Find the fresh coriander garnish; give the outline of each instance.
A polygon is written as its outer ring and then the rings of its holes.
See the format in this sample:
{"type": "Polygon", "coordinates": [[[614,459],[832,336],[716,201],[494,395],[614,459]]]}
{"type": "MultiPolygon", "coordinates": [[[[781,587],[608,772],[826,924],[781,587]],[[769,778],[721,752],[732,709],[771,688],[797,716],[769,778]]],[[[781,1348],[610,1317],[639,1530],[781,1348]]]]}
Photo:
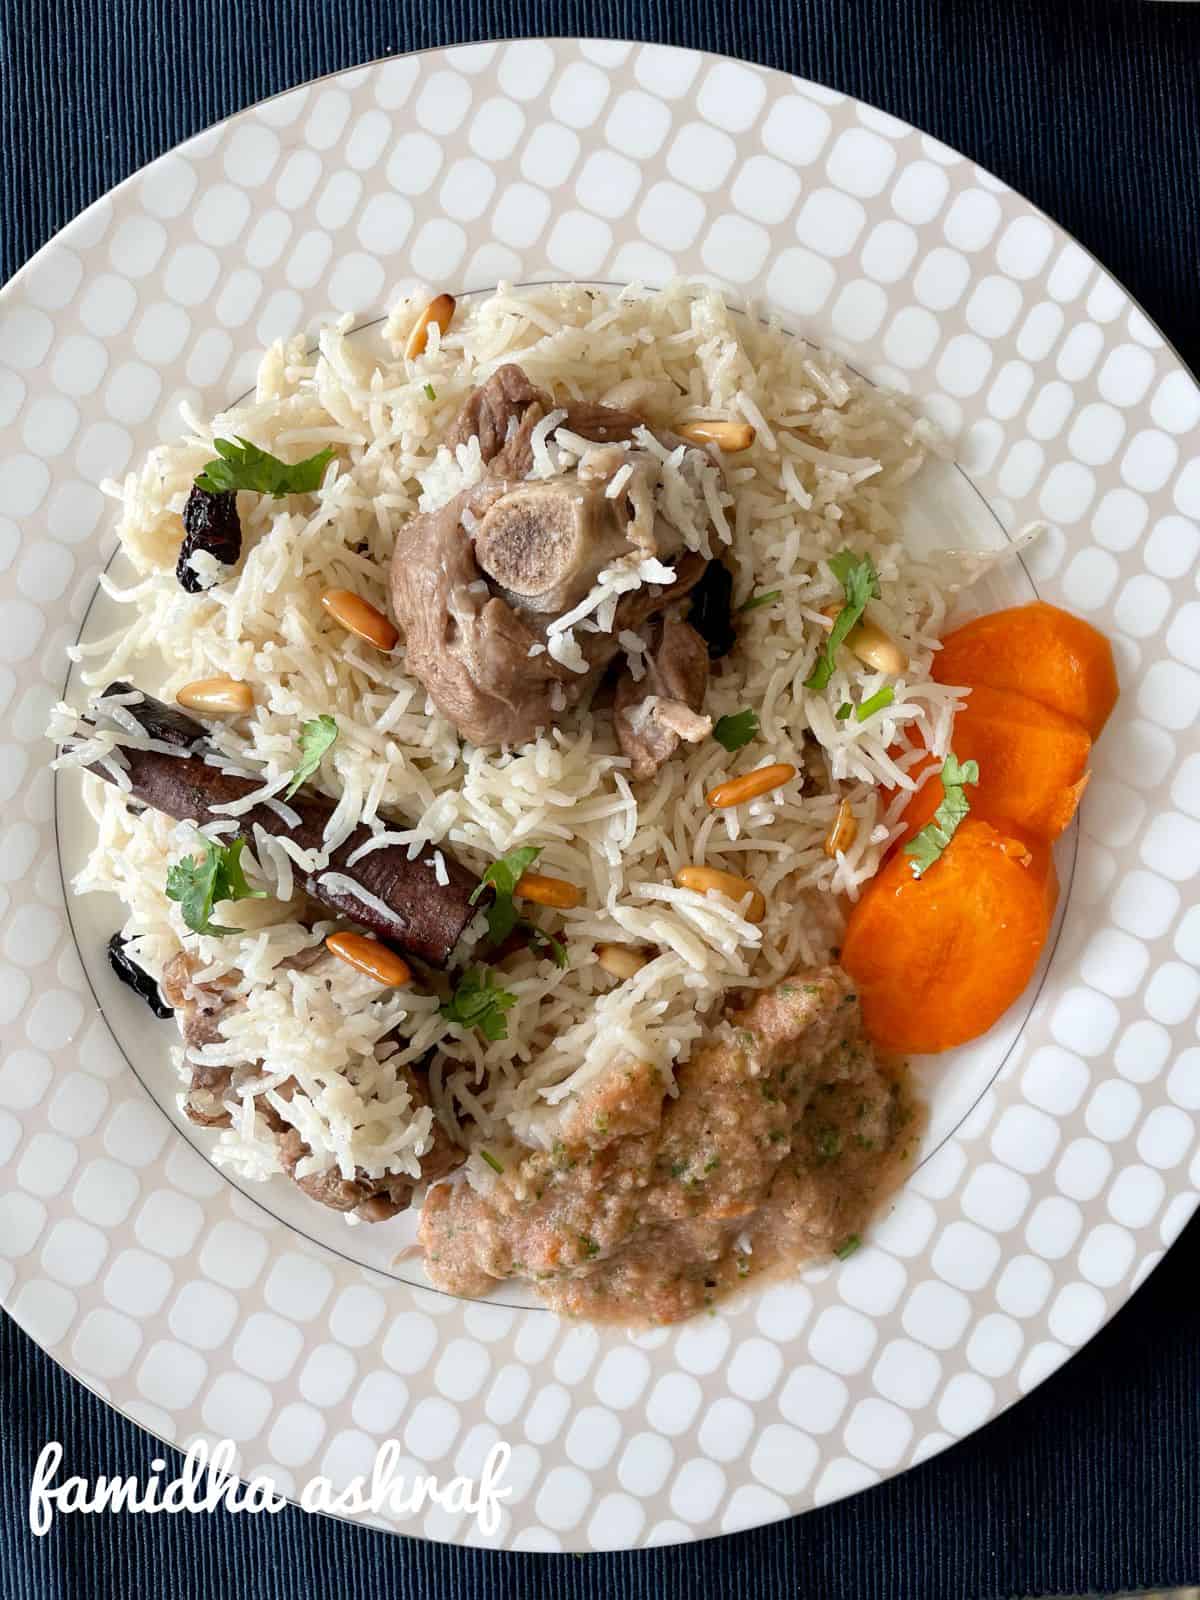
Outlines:
{"type": "Polygon", "coordinates": [[[219,458],[209,462],[196,477],[195,483],[201,489],[214,494],[237,490],[249,491],[281,498],[289,494],[310,493],[320,487],[326,467],[335,453],[330,446],[296,463],[288,463],[239,436],[236,440],[218,438],[213,442],[219,458]]]}
{"type": "Polygon", "coordinates": [[[769,604],[781,598],[783,591],[778,589],[750,596],[738,609],[741,613],[748,612],[769,604]]]}
{"type": "Polygon", "coordinates": [[[728,752],[732,753],[742,748],[757,735],[759,726],[757,714],[753,709],[748,708],[736,713],[721,717],[714,726],[712,735],[728,752]]]}
{"type": "Polygon", "coordinates": [[[522,918],[518,920],[517,926],[528,935],[531,946],[536,950],[546,950],[560,969],[566,969],[569,965],[569,959],[566,947],[562,942],[527,919],[522,918]]]}
{"type": "Polygon", "coordinates": [[[600,1254],[600,1246],[596,1240],[589,1236],[580,1234],[579,1238],[580,1252],[584,1259],[593,1259],[600,1254]]]}
{"type": "Polygon", "coordinates": [[[880,592],[877,572],[870,556],[857,557],[848,548],[829,558],[828,566],[842,585],[845,599],[843,606],[834,621],[822,654],[809,678],[805,682],[805,688],[818,691],[826,688],[835,669],[837,650],[861,618],[870,599],[878,597],[880,592]]]}
{"type": "Polygon", "coordinates": [[[496,986],[494,975],[489,968],[472,969],[463,975],[449,1000],[442,1003],[439,1009],[442,1016],[466,1030],[476,1028],[491,1042],[508,1038],[506,1013],[517,1003],[517,995],[496,986]]]}
{"type": "Polygon", "coordinates": [[[834,1253],[838,1260],[845,1261],[861,1247],[862,1241],[859,1235],[851,1234],[837,1247],[834,1253]]]}
{"type": "Polygon", "coordinates": [[[520,879],[540,855],[542,846],[521,847],[494,861],[484,872],[480,883],[470,897],[470,904],[474,905],[489,886],[494,892],[493,898],[486,909],[490,939],[493,944],[502,944],[517,924],[518,916],[513,900],[513,894],[520,879]]]}
{"type": "Polygon", "coordinates": [[[964,786],[978,784],[979,766],[973,759],[961,764],[951,752],[943,764],[940,777],[943,789],[943,799],[932,819],[904,847],[904,853],[911,858],[913,876],[919,878],[937,861],[948,846],[959,825],[970,812],[970,804],[964,786]]]}
{"type": "Polygon", "coordinates": [[[487,1149],[480,1149],[479,1153],[481,1158],[495,1173],[502,1174],[504,1170],[503,1165],[487,1149]]]}
{"type": "Polygon", "coordinates": [[[246,881],[240,860],[245,841],[239,837],[226,846],[201,834],[205,854],[202,860],[189,855],[168,869],[165,891],[168,898],[180,904],[184,922],[193,932],[215,936],[238,934],[241,930],[213,923],[211,917],[214,905],[223,901],[237,901],[248,898],[266,898],[266,891],[252,889],[246,881]]]}
{"type": "Polygon", "coordinates": [[[858,722],[864,722],[877,712],[891,705],[895,699],[894,689],[890,686],[885,686],[858,706],[855,715],[858,722]]]}
{"type": "Polygon", "coordinates": [[[839,1131],[831,1127],[824,1127],[816,1134],[815,1141],[816,1149],[819,1160],[822,1164],[836,1159],[842,1153],[842,1137],[839,1131]]]}
{"type": "Polygon", "coordinates": [[[850,702],[843,702],[836,711],[835,716],[837,720],[843,721],[849,718],[854,708],[850,702]]]}
{"type": "Polygon", "coordinates": [[[544,931],[529,919],[518,916],[512,897],[519,881],[540,855],[542,847],[528,846],[519,848],[493,862],[484,872],[481,882],[469,899],[474,905],[487,887],[493,888],[493,898],[486,909],[490,944],[501,945],[515,929],[525,933],[533,949],[547,951],[560,969],[567,969],[569,961],[566,948],[561,941],[544,931]]]}
{"type": "Polygon", "coordinates": [[[299,758],[291,781],[284,793],[284,799],[290,799],[302,785],[317,771],[324,756],[338,738],[338,729],[335,719],[326,713],[302,724],[299,736],[299,758]]]}
{"type": "Polygon", "coordinates": [[[430,402],[435,402],[438,396],[431,383],[426,382],[424,386],[424,393],[430,402]]]}

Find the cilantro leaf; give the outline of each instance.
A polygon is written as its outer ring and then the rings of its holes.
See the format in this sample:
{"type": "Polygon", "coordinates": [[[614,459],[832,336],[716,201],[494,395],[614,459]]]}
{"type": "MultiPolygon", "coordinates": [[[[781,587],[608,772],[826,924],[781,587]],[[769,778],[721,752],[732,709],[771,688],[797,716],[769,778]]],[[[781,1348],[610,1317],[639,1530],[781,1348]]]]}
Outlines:
{"type": "Polygon", "coordinates": [[[533,864],[541,853],[541,846],[520,847],[506,855],[496,859],[484,870],[481,883],[472,894],[470,903],[474,904],[481,894],[485,886],[491,886],[498,895],[512,896],[520,879],[533,864]]]}
{"type": "Polygon", "coordinates": [[[288,463],[239,436],[236,440],[214,439],[214,446],[219,458],[206,464],[195,480],[196,486],[209,493],[244,490],[281,498],[289,494],[310,493],[320,486],[327,465],[334,453],[330,446],[296,463],[288,463]]]}
{"type": "Polygon", "coordinates": [[[885,686],[859,705],[855,713],[856,719],[860,723],[867,720],[877,712],[891,705],[895,699],[894,689],[890,686],[885,686]]]}
{"type": "Polygon", "coordinates": [[[522,918],[517,925],[528,935],[531,946],[538,951],[545,950],[552,958],[559,969],[566,970],[570,964],[566,946],[555,937],[549,934],[532,922],[522,918]]]}
{"type": "Polygon", "coordinates": [[[829,558],[828,565],[842,586],[845,599],[843,606],[834,621],[822,654],[804,686],[812,690],[824,690],[835,670],[837,650],[861,618],[870,599],[880,595],[878,576],[870,556],[857,557],[848,548],[829,558]]]}
{"type": "Polygon", "coordinates": [[[753,709],[747,708],[737,713],[721,717],[714,726],[712,735],[728,752],[732,753],[740,749],[752,740],[758,734],[759,724],[757,714],[753,709]]]}
{"type": "Polygon", "coordinates": [[[486,909],[490,942],[495,945],[502,944],[516,926],[518,919],[513,897],[517,883],[541,853],[541,847],[521,847],[494,861],[484,872],[480,883],[470,897],[469,904],[475,904],[488,886],[494,890],[493,898],[486,909]]]}
{"type": "Polygon", "coordinates": [[[501,945],[515,929],[526,935],[531,948],[549,953],[560,969],[567,969],[569,962],[566,947],[557,939],[526,918],[518,916],[513,897],[518,883],[541,853],[541,846],[525,846],[515,850],[493,862],[484,872],[480,883],[470,897],[469,904],[475,904],[488,886],[493,889],[493,897],[486,909],[490,945],[501,945]]]}
{"type": "Polygon", "coordinates": [[[943,789],[943,799],[932,819],[904,847],[904,853],[911,858],[913,876],[919,878],[936,863],[950,843],[959,825],[970,812],[970,804],[965,792],[965,786],[978,784],[979,766],[973,759],[961,764],[951,752],[943,764],[940,779],[943,789]]]}
{"type": "Polygon", "coordinates": [[[750,596],[738,609],[743,613],[751,611],[772,603],[781,598],[783,591],[778,589],[777,589],[750,596]]]}
{"type": "Polygon", "coordinates": [[[479,968],[468,972],[461,977],[450,999],[442,1003],[439,1009],[442,1016],[466,1030],[476,1028],[491,1042],[508,1038],[506,1013],[517,1003],[517,995],[496,986],[494,974],[487,968],[479,968]]]}
{"type": "Polygon", "coordinates": [[[331,715],[324,714],[302,724],[299,737],[299,758],[291,781],[284,793],[284,799],[290,799],[296,792],[319,768],[322,758],[338,738],[338,728],[335,719],[331,715]]]}
{"type": "Polygon", "coordinates": [[[205,853],[203,859],[189,855],[168,869],[165,892],[168,898],[180,904],[184,922],[193,932],[215,936],[238,934],[241,930],[213,923],[211,915],[215,904],[226,900],[235,902],[247,898],[266,898],[266,891],[251,889],[245,878],[240,859],[245,841],[239,837],[226,846],[201,835],[205,853]]]}

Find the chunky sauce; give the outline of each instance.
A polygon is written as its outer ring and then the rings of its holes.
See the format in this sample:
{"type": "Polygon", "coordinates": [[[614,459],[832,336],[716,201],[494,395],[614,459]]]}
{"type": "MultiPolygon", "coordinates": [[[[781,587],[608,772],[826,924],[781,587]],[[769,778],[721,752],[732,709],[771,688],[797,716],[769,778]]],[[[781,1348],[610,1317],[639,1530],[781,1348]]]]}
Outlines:
{"type": "Polygon", "coordinates": [[[858,1002],[842,969],[832,966],[798,974],[733,1017],[678,1073],[678,1097],[668,1097],[656,1071],[639,1063],[605,1077],[568,1115],[555,1148],[509,1163],[487,1196],[462,1183],[434,1188],[426,1199],[420,1231],[430,1279],[451,1293],[479,1297],[507,1277],[526,1278],[551,1308],[590,1320],[636,1324],[672,1322],[688,1317],[754,1277],[855,1248],[862,1229],[904,1178],[917,1142],[920,1115],[898,1071],[877,1061],[862,1032],[858,1002]]]}

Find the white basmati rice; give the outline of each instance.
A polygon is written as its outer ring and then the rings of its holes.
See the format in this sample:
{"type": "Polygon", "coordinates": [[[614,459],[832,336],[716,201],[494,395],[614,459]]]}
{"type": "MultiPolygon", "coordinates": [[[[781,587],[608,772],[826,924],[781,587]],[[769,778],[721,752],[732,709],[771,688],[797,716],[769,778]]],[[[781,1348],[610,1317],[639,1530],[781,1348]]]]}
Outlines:
{"type": "MultiPolygon", "coordinates": [[[[216,1156],[257,1177],[279,1170],[270,1129],[255,1108],[256,1092],[301,1130],[313,1170],[412,1172],[432,1124],[411,1106],[398,1069],[427,1059],[437,1107],[451,1127],[470,1117],[485,1137],[550,1141],[565,1101],[599,1074],[631,1057],[658,1064],[666,1080],[712,1024],[727,990],[763,988],[836,945],[840,918],[831,892],[853,896],[876,869],[913,779],[887,752],[903,737],[943,754],[960,694],[928,675],[951,591],[975,572],[911,560],[902,543],[904,493],[938,438],[904,398],[872,388],[779,329],[731,314],[715,289],[675,283],[653,294],[634,287],[614,296],[554,285],[464,302],[451,333],[411,364],[401,357],[415,302],[397,308],[381,354],[329,327],[311,353],[296,339],[266,352],[254,396],[212,421],[185,415],[186,434],[110,489],[122,502],[118,536],[129,567],[127,626],[76,651],[85,686],[140,673],[170,698],[185,681],[226,674],[252,686],[254,711],[211,732],[216,761],[259,780],[254,794],[222,808],[232,821],[263,800],[284,814],[301,722],[331,714],[340,733],[314,781],[337,802],[319,852],[256,833],[256,858],[272,898],[221,907],[221,919],[241,931],[223,939],[191,935],[163,891],[167,866],[195,843],[195,831],[129,808],[119,789],[85,778],[98,838],[78,887],[119,893],[139,958],[155,976],[183,944],[212,975],[230,974],[253,1000],[222,1019],[222,1057],[252,1066],[233,1127],[220,1135],[216,1156]],[[632,788],[607,713],[575,712],[523,748],[495,753],[465,747],[405,669],[403,647],[386,656],[349,644],[318,604],[325,589],[345,586],[386,607],[387,567],[397,529],[416,512],[439,506],[483,475],[477,439],[452,452],[439,442],[471,389],[507,360],[558,395],[641,395],[663,429],[695,416],[744,416],[758,432],[752,449],[724,463],[699,448],[668,449],[643,429],[635,448],[659,462],[658,499],[691,547],[707,552],[711,528],[726,548],[737,602],[776,588],[781,599],[738,618],[740,646],[714,675],[705,709],[715,720],[751,705],[759,714],[760,736],[735,759],[713,740],[682,748],[652,781],[632,788]],[[361,821],[379,830],[351,860],[388,845],[438,846],[432,870],[442,882],[446,852],[476,871],[523,843],[542,846],[538,867],[581,887],[582,905],[541,919],[568,948],[568,970],[528,949],[505,962],[502,984],[515,996],[505,1040],[490,1043],[449,1025],[431,992],[380,992],[351,970],[295,972],[280,963],[319,944],[334,923],[299,923],[294,873],[318,870],[361,821]],[[215,438],[235,433],[286,456],[333,444],[337,453],[320,490],[285,504],[242,496],[245,554],[232,576],[193,596],[176,582],[180,507],[215,438]],[[845,547],[871,553],[881,580],[878,614],[910,660],[891,705],[863,723],[834,716],[841,701],[861,702],[884,681],[843,654],[825,692],[804,688],[822,644],[821,609],[842,599],[826,558],[845,547]],[[769,760],[796,764],[818,789],[802,799],[798,784],[718,818],[704,798],[714,780],[769,760]],[[748,877],[767,897],[766,919],[753,925],[732,902],[675,887],[675,872],[696,860],[748,877]],[[660,952],[632,979],[616,985],[590,957],[601,941],[638,943],[660,952]],[[855,845],[831,862],[822,846],[842,794],[860,822],[855,845]],[[282,1075],[295,1075],[303,1090],[289,1105],[275,1092],[282,1075]],[[884,783],[900,790],[885,814],[877,797],[884,783]]],[[[573,628],[611,626],[619,594],[674,577],[666,561],[636,558],[608,569],[582,605],[550,631],[549,654],[578,672],[587,669],[573,628]]],[[[119,745],[137,743],[114,696],[103,729],[85,729],[62,707],[51,731],[82,739],[69,762],[120,761],[119,745]]],[[[534,474],[551,477],[586,448],[554,410],[533,431],[534,474]]],[[[646,534],[655,511],[630,460],[611,476],[609,494],[629,493],[646,534]]],[[[337,887],[381,909],[344,874],[337,887]]],[[[634,634],[620,640],[632,661],[643,653],[634,634]]]]}

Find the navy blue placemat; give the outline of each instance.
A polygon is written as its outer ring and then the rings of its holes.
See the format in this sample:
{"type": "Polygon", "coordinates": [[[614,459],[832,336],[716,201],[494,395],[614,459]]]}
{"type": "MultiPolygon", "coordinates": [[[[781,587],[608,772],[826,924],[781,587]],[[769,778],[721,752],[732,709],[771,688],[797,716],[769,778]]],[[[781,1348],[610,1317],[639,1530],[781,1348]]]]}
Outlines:
{"type": "MultiPolygon", "coordinates": [[[[672,42],[745,56],[857,94],[967,152],[1054,215],[1126,283],[1194,368],[1200,367],[1200,6],[1094,0],[428,0],[0,0],[0,280],[85,205],[144,162],[221,116],[305,79],[400,50],[489,37],[581,33],[672,42]]],[[[1031,1398],[943,1457],[853,1500],[778,1526],[675,1550],[583,1558],[486,1555],[373,1533],[289,1510],[277,1518],[96,1517],[60,1519],[49,1539],[34,1541],[24,1519],[30,1469],[46,1438],[65,1443],[65,1472],[147,1475],[155,1445],[62,1372],[0,1316],[0,1600],[322,1600],[347,1597],[668,1600],[783,1600],[984,1600],[1011,1595],[1102,1593],[1200,1582],[1200,1221],[1107,1330],[1031,1398]]]]}

